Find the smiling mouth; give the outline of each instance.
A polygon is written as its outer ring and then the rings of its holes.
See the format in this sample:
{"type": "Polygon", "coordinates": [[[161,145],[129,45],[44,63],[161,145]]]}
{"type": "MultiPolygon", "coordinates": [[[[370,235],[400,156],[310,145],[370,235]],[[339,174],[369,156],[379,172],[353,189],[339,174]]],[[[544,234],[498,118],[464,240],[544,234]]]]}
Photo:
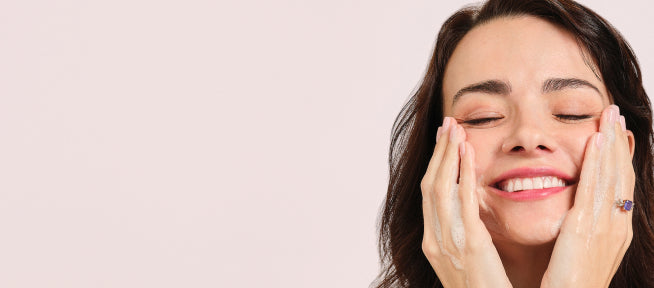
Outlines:
{"type": "Polygon", "coordinates": [[[517,178],[505,179],[493,185],[496,188],[509,193],[530,190],[545,189],[549,188],[564,187],[570,184],[564,180],[555,176],[539,176],[541,177],[517,178]]]}

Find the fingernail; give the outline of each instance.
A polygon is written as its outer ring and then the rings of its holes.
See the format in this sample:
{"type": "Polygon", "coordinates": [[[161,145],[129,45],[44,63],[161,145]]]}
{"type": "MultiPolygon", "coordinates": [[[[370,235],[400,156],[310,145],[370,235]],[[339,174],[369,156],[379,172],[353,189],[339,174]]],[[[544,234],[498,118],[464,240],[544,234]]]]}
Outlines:
{"type": "Polygon", "coordinates": [[[449,127],[448,128],[450,121],[450,117],[445,117],[443,123],[442,128],[443,126],[446,131],[449,127]]]}
{"type": "Polygon", "coordinates": [[[436,141],[438,142],[440,138],[442,129],[442,125],[440,128],[439,126],[437,130],[436,141]]]}
{"type": "Polygon", "coordinates": [[[610,124],[614,124],[616,120],[616,113],[614,108],[612,107],[611,107],[608,112],[608,123],[610,124]]]}
{"type": "Polygon", "coordinates": [[[595,143],[597,147],[597,148],[601,148],[603,140],[602,139],[603,137],[602,133],[598,133],[595,140],[596,140],[595,143]]]}
{"type": "Polygon", "coordinates": [[[462,158],[465,154],[465,142],[463,142],[459,144],[459,149],[460,155],[462,158]]]}
{"type": "Polygon", "coordinates": [[[622,131],[626,131],[626,124],[624,116],[620,116],[619,121],[621,125],[622,129],[622,131]]]}
{"type": "Polygon", "coordinates": [[[620,114],[620,110],[618,106],[614,104],[612,104],[611,107],[616,113],[617,114],[619,115],[620,114]]]}

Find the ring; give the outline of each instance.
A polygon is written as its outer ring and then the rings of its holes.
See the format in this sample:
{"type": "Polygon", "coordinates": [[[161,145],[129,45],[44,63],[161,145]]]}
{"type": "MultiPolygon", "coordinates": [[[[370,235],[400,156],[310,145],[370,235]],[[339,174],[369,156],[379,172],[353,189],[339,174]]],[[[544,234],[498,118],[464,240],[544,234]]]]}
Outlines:
{"type": "Polygon", "coordinates": [[[617,200],[616,203],[617,207],[621,207],[623,211],[630,211],[633,209],[634,205],[633,201],[627,200],[617,200]]]}

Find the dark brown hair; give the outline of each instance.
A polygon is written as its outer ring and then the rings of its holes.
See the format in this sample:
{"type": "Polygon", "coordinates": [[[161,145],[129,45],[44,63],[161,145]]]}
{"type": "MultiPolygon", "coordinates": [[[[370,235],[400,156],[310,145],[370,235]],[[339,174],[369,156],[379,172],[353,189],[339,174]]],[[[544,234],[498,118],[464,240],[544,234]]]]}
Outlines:
{"type": "Polygon", "coordinates": [[[609,287],[654,287],[654,200],[652,113],[649,99],[642,85],[641,73],[636,57],[624,39],[608,22],[591,10],[573,1],[559,0],[490,0],[480,7],[469,7],[458,11],[445,22],[440,30],[428,69],[419,87],[397,117],[393,126],[389,157],[390,179],[384,206],[380,216],[379,229],[379,252],[383,268],[371,287],[443,287],[422,251],[423,227],[420,182],[426,171],[435,143],[437,127],[442,126],[442,80],[447,63],[457,44],[472,28],[497,18],[527,15],[538,17],[564,28],[575,36],[580,46],[584,48],[611,96],[614,104],[618,105],[626,120],[627,128],[633,131],[635,139],[635,151],[633,162],[636,178],[634,197],[639,206],[633,210],[633,240],[609,287]]]}

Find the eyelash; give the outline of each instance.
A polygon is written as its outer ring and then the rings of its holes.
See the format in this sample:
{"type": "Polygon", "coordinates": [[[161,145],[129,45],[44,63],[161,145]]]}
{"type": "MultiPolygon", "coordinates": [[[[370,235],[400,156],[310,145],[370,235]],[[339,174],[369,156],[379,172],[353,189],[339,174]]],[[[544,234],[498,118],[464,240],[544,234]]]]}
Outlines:
{"type": "Polygon", "coordinates": [[[569,121],[577,121],[587,119],[592,117],[592,115],[582,114],[584,115],[574,115],[562,114],[553,115],[560,120],[569,121]]]}
{"type": "Polygon", "coordinates": [[[463,123],[471,125],[481,125],[485,124],[498,120],[503,119],[503,117],[487,117],[489,118],[484,118],[472,119],[463,121],[463,123]]]}
{"type": "MultiPolygon", "coordinates": [[[[481,125],[491,123],[491,122],[503,119],[505,117],[487,117],[489,118],[484,118],[472,119],[463,121],[463,123],[470,125],[481,125]]],[[[585,115],[587,114],[581,115],[560,114],[556,114],[555,117],[561,120],[566,121],[577,121],[591,118],[593,116],[591,115],[585,115]]]]}

